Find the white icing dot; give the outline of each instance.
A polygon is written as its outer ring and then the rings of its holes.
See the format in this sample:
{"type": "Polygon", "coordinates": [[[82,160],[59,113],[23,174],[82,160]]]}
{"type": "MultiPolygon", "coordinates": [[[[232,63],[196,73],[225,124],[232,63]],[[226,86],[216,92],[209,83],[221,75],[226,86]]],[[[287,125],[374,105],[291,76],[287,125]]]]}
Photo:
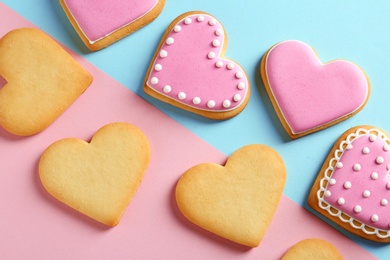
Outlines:
{"type": "Polygon", "coordinates": [[[170,93],[171,91],[171,86],[167,85],[166,86],[165,85],[163,89],[164,93],[170,93]]]}
{"type": "Polygon", "coordinates": [[[336,183],[336,179],[332,178],[329,180],[329,184],[331,185],[335,185],[336,183]]]}
{"type": "Polygon", "coordinates": [[[341,198],[338,199],[337,202],[339,205],[344,205],[345,203],[345,199],[341,197],[341,198]]]}
{"type": "Polygon", "coordinates": [[[187,26],[188,25],[192,23],[192,19],[189,17],[185,19],[184,22],[187,26]]]}
{"type": "Polygon", "coordinates": [[[362,207],[360,205],[356,205],[354,208],[354,212],[356,213],[360,213],[362,211],[362,207]]]}
{"type": "Polygon", "coordinates": [[[167,57],[168,53],[166,52],[168,51],[162,50],[160,52],[160,57],[163,58],[167,57]]]}
{"type": "Polygon", "coordinates": [[[223,103],[223,107],[225,108],[229,108],[231,104],[232,103],[228,100],[224,100],[223,103]]]}
{"type": "Polygon", "coordinates": [[[159,81],[157,77],[152,77],[151,79],[151,83],[154,85],[158,83],[159,81]]]}
{"type": "Polygon", "coordinates": [[[384,152],[385,151],[389,151],[390,150],[390,146],[387,144],[386,143],[383,147],[384,152]]]}
{"type": "Polygon", "coordinates": [[[156,71],[161,71],[162,69],[162,65],[160,64],[156,64],[154,68],[156,71]]]}
{"type": "Polygon", "coordinates": [[[354,164],[353,169],[355,172],[356,170],[356,172],[361,170],[361,165],[357,163],[355,164],[354,164]]]}
{"type": "Polygon", "coordinates": [[[213,40],[212,44],[215,48],[216,47],[220,46],[220,41],[218,39],[214,39],[216,40],[213,40]]]}
{"type": "Polygon", "coordinates": [[[386,168],[388,169],[386,170],[390,170],[390,164],[388,164],[386,168]]]}
{"type": "Polygon", "coordinates": [[[370,197],[370,195],[371,195],[369,190],[365,190],[363,193],[363,197],[366,198],[370,197]]]}
{"type": "Polygon", "coordinates": [[[326,192],[325,190],[324,196],[326,197],[330,197],[331,195],[331,193],[328,189],[326,192]]]}
{"type": "Polygon", "coordinates": [[[378,178],[378,173],[376,172],[372,172],[370,177],[371,177],[372,180],[377,180],[378,178]]]}
{"type": "Polygon", "coordinates": [[[378,215],[374,214],[371,216],[371,220],[374,222],[377,222],[379,219],[378,215]]]}
{"type": "Polygon", "coordinates": [[[372,142],[376,141],[377,137],[374,135],[370,135],[369,140],[372,142]]]}
{"type": "Polygon", "coordinates": [[[215,103],[216,104],[214,100],[210,100],[207,102],[207,106],[210,108],[211,108],[215,107],[215,103]]]}
{"type": "Polygon", "coordinates": [[[375,161],[376,161],[377,164],[382,164],[384,162],[384,158],[380,156],[378,156],[375,161]]]}
{"type": "Polygon", "coordinates": [[[218,36],[222,35],[223,32],[222,29],[218,28],[215,32],[215,35],[218,36]]]}
{"type": "Polygon", "coordinates": [[[239,102],[241,99],[241,95],[239,94],[235,94],[233,98],[233,99],[235,102],[239,102]]]}
{"type": "Polygon", "coordinates": [[[351,150],[353,147],[353,145],[352,144],[348,144],[346,148],[347,150],[351,150]]]}
{"type": "Polygon", "coordinates": [[[166,39],[166,44],[170,45],[174,43],[174,38],[170,37],[166,39]]]}
{"type": "Polygon", "coordinates": [[[213,52],[209,52],[208,55],[209,60],[210,59],[214,59],[215,57],[215,53],[213,52]]]}
{"type": "Polygon", "coordinates": [[[215,66],[219,68],[221,68],[223,66],[223,62],[220,60],[216,62],[215,66]]]}
{"type": "Polygon", "coordinates": [[[384,206],[388,205],[388,200],[385,198],[384,197],[381,201],[381,205],[384,206]]]}
{"type": "Polygon", "coordinates": [[[363,154],[369,154],[370,150],[368,147],[364,147],[362,151],[363,154]]]}
{"type": "Polygon", "coordinates": [[[389,181],[386,185],[386,188],[390,190],[390,183],[389,181]]]}
{"type": "Polygon", "coordinates": [[[235,76],[237,79],[241,79],[243,76],[243,72],[239,71],[237,71],[235,75],[235,76]]]}
{"type": "Polygon", "coordinates": [[[200,22],[204,21],[204,16],[203,15],[199,15],[197,18],[197,21],[200,22]]]}
{"type": "Polygon", "coordinates": [[[340,168],[339,169],[343,167],[343,163],[339,161],[339,162],[336,163],[336,168],[340,168]]]}
{"type": "Polygon", "coordinates": [[[228,69],[230,70],[234,69],[235,65],[234,67],[234,63],[228,63],[227,66],[228,69]]]}
{"type": "Polygon", "coordinates": [[[350,189],[352,185],[351,186],[351,182],[347,181],[344,183],[344,188],[346,189],[350,189]]]}
{"type": "Polygon", "coordinates": [[[199,97],[194,97],[192,101],[193,103],[193,104],[197,105],[200,104],[201,100],[199,97]]]}
{"type": "Polygon", "coordinates": [[[214,26],[216,24],[216,20],[213,18],[209,21],[209,25],[214,26]]]}
{"type": "Polygon", "coordinates": [[[174,28],[175,33],[176,32],[180,32],[181,30],[181,26],[179,25],[175,25],[174,28]]]}
{"type": "Polygon", "coordinates": [[[241,90],[243,90],[245,87],[245,83],[244,82],[240,82],[239,84],[238,82],[237,88],[241,90]]]}
{"type": "Polygon", "coordinates": [[[178,97],[180,100],[184,100],[186,98],[186,94],[184,92],[180,92],[178,95],[178,97]]]}

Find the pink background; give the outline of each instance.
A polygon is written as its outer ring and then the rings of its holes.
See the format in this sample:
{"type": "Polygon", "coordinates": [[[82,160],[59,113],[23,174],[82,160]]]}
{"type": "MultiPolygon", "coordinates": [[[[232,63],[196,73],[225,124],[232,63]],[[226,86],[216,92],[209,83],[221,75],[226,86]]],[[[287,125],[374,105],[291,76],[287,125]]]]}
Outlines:
{"type": "MultiPolygon", "coordinates": [[[[290,246],[302,239],[312,237],[320,237],[332,242],[347,259],[375,259],[372,255],[284,196],[268,231],[259,248],[249,249],[220,238],[189,223],[178,211],[174,197],[175,184],[182,173],[191,166],[204,162],[222,163],[227,159],[223,154],[180,125],[98,69],[73,53],[71,54],[94,76],[94,82],[84,94],[56,121],[46,130],[34,136],[25,138],[15,137],[0,128],[0,172],[2,179],[0,183],[0,259],[38,258],[43,259],[130,259],[149,259],[158,257],[160,259],[279,259],[290,246]],[[74,137],[89,140],[95,131],[103,125],[118,121],[123,121],[131,123],[141,128],[150,141],[152,152],[151,162],[137,193],[127,209],[119,225],[113,228],[108,228],[88,218],[60,203],[50,196],[42,187],[37,172],[37,163],[41,154],[48,145],[61,138],[74,137]]],[[[34,26],[0,2],[0,36],[15,28],[34,26]]]]}

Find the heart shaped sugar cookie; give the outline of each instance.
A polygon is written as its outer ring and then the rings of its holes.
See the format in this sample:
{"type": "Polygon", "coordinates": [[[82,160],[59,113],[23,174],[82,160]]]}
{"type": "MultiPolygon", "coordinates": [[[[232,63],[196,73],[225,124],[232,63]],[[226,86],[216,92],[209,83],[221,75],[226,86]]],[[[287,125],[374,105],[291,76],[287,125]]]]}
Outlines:
{"type": "Polygon", "coordinates": [[[59,140],[48,147],[43,154],[39,162],[39,174],[43,185],[48,192],[60,201],[80,212],[104,224],[111,226],[117,225],[122,215],[137,189],[147,168],[150,158],[150,150],[148,142],[144,134],[136,127],[126,123],[113,123],[100,128],[93,137],[90,143],[77,139],[71,138],[59,140]]]}
{"type": "Polygon", "coordinates": [[[343,257],[336,247],[330,243],[322,239],[314,238],[305,239],[297,243],[290,248],[282,258],[281,260],[322,260],[342,260],[343,257]]]}
{"type": "Polygon", "coordinates": [[[261,76],[268,94],[279,118],[290,137],[294,139],[335,124],[350,117],[360,111],[368,100],[370,89],[369,81],[364,72],[356,65],[348,61],[338,60],[323,64],[319,60],[313,49],[308,45],[302,42],[293,40],[279,43],[270,48],[264,56],[261,62],[261,76]]]}
{"type": "Polygon", "coordinates": [[[223,26],[211,15],[201,12],[188,12],[177,17],[169,26],[160,43],[149,67],[144,84],[144,92],[160,100],[185,110],[213,119],[226,119],[235,116],[244,109],[249,99],[250,91],[249,81],[245,72],[239,64],[223,57],[227,46],[227,37],[223,26]]]}
{"type": "Polygon", "coordinates": [[[176,187],[176,199],[178,207],[185,217],[195,224],[209,231],[227,239],[246,246],[255,247],[259,245],[273,217],[282,194],[286,178],[286,170],[282,159],[276,151],[264,145],[248,145],[237,150],[230,156],[224,167],[216,164],[206,163],[195,166],[186,171],[179,180],[176,187]]]}
{"type": "Polygon", "coordinates": [[[133,0],[129,1],[123,0],[114,0],[110,1],[100,0],[60,0],[60,3],[64,10],[68,18],[80,37],[88,48],[92,51],[100,50],[130,34],[153,21],[161,12],[165,4],[165,0],[133,0]]]}
{"type": "Polygon", "coordinates": [[[32,135],[42,131],[61,115],[86,89],[92,83],[92,78],[66,51],[47,35],[40,30],[29,28],[24,28],[11,31],[4,36],[0,41],[0,76],[4,78],[6,83],[0,90],[0,125],[10,132],[17,135],[24,136],[32,135]]]}
{"type": "Polygon", "coordinates": [[[309,205],[321,214],[325,216],[347,230],[359,236],[372,240],[382,242],[390,242],[390,205],[388,205],[390,200],[390,140],[388,135],[381,130],[370,126],[359,126],[350,129],[343,134],[337,141],[326,160],[314,184],[309,197],[309,205]]]}

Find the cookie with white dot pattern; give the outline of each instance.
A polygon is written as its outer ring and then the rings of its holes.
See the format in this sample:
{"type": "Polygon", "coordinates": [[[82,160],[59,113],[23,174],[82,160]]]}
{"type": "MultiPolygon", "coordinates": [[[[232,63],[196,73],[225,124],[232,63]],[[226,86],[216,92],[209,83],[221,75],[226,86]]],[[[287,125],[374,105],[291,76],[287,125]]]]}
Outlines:
{"type": "Polygon", "coordinates": [[[308,201],[310,206],[320,213],[349,231],[359,236],[370,240],[382,242],[390,242],[390,207],[389,203],[390,197],[390,140],[388,135],[380,129],[370,126],[357,126],[346,131],[337,141],[323,165],[310,193],[308,201]]]}
{"type": "Polygon", "coordinates": [[[250,97],[250,85],[246,73],[239,64],[223,56],[227,47],[227,36],[221,23],[209,14],[201,12],[188,12],[177,17],[169,26],[162,39],[152,60],[145,78],[144,87],[146,93],[164,102],[211,119],[227,119],[239,114],[245,107],[250,97]]]}

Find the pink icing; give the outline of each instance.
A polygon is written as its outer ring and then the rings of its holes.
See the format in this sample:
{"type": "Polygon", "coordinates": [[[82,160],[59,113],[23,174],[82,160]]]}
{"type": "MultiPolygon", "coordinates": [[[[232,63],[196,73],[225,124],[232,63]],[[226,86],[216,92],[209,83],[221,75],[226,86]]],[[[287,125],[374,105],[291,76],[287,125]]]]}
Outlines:
{"type": "Polygon", "coordinates": [[[304,43],[299,41],[285,41],[274,46],[269,52],[266,61],[265,69],[269,86],[284,118],[293,133],[298,134],[329,123],[355,111],[363,105],[368,96],[368,83],[364,73],[359,67],[350,62],[342,60],[337,60],[326,64],[322,64],[311,47],[304,43]]]}
{"type": "Polygon", "coordinates": [[[383,230],[390,230],[390,204],[385,203],[386,201],[390,202],[390,189],[386,186],[390,181],[389,175],[390,157],[390,152],[386,146],[387,142],[379,136],[373,135],[377,138],[370,140],[370,134],[365,134],[358,137],[351,142],[351,146],[342,153],[339,160],[340,163],[335,168],[325,191],[328,195],[324,195],[324,200],[335,208],[343,212],[349,216],[371,227],[383,230]],[[344,205],[340,205],[339,201],[344,201],[344,205]],[[353,167],[359,163],[360,167],[353,167]],[[376,219],[375,214],[377,217],[377,221],[372,221],[376,219]]]}
{"type": "Polygon", "coordinates": [[[154,61],[147,81],[147,85],[157,92],[188,106],[198,109],[210,111],[227,111],[238,107],[244,100],[247,94],[248,88],[248,80],[243,70],[240,65],[233,61],[220,57],[225,37],[223,27],[216,19],[209,15],[205,14],[194,14],[186,17],[179,21],[169,34],[166,37],[161,47],[157,52],[158,54],[154,61]]]}
{"type": "Polygon", "coordinates": [[[147,13],[157,4],[158,0],[114,0],[110,1],[100,0],[64,0],[64,2],[71,14],[88,40],[92,43],[131,23],[145,15],[147,13]]]}

